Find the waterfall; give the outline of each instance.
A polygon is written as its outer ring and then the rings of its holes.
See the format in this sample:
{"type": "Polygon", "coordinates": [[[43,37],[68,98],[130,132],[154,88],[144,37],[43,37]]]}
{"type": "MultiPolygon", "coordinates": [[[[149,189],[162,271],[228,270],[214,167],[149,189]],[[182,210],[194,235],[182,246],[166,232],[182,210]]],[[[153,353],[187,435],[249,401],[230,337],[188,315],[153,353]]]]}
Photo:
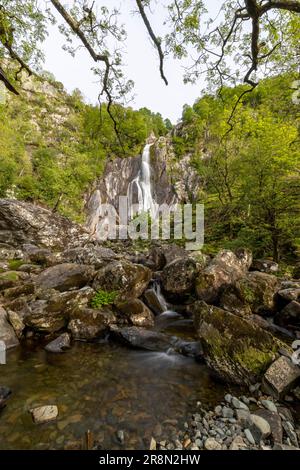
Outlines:
{"type": "Polygon", "coordinates": [[[157,209],[157,204],[154,200],[152,195],[151,180],[150,148],[154,144],[147,144],[143,151],[141,165],[139,173],[137,177],[133,180],[129,184],[127,193],[129,205],[129,214],[131,218],[135,215],[134,212],[133,207],[135,203],[134,200],[135,195],[137,195],[137,199],[138,213],[149,212],[152,218],[155,218],[157,209]]]}
{"type": "Polygon", "coordinates": [[[168,311],[168,305],[161,291],[161,286],[159,282],[155,282],[153,286],[153,290],[155,293],[161,308],[162,312],[163,313],[167,311],[168,311]]]}

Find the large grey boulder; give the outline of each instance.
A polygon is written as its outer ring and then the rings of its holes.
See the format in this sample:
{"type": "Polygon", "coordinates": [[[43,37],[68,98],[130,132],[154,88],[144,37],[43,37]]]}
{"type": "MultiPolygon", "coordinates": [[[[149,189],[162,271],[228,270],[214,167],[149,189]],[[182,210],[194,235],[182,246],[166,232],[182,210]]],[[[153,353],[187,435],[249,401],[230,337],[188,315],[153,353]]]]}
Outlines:
{"type": "Polygon", "coordinates": [[[240,384],[247,384],[256,383],[271,363],[276,357],[277,352],[282,344],[268,332],[262,329],[255,324],[243,318],[216,307],[207,305],[204,301],[196,302],[193,306],[194,322],[197,334],[201,342],[204,353],[204,357],[208,366],[220,377],[225,381],[240,384]]]}
{"type": "Polygon", "coordinates": [[[195,279],[197,274],[197,266],[196,262],[192,259],[188,258],[179,258],[167,264],[163,270],[162,277],[161,279],[164,291],[170,296],[170,295],[178,298],[194,292],[195,279]]]}
{"type": "Polygon", "coordinates": [[[153,351],[168,351],[173,344],[172,340],[169,336],[162,333],[147,329],[138,327],[127,327],[123,328],[113,327],[111,329],[111,333],[114,338],[127,345],[137,349],[143,349],[153,351]]]}
{"type": "Polygon", "coordinates": [[[69,245],[79,244],[88,239],[88,233],[80,226],[73,223],[67,219],[49,210],[36,205],[17,200],[4,199],[0,199],[0,242],[8,243],[14,247],[18,247],[23,244],[27,243],[48,248],[64,249],[69,245]]]}
{"type": "Polygon", "coordinates": [[[247,250],[240,250],[234,253],[228,250],[223,250],[215,257],[209,265],[200,272],[196,279],[196,291],[198,299],[203,300],[209,303],[215,303],[219,298],[223,290],[228,286],[232,284],[239,279],[245,276],[245,275],[252,263],[252,254],[247,250]]]}
{"type": "Polygon", "coordinates": [[[45,350],[48,352],[55,353],[61,353],[70,348],[70,336],[68,333],[64,333],[49,343],[45,346],[45,350]]]}
{"type": "Polygon", "coordinates": [[[128,299],[137,298],[141,296],[147,287],[151,279],[151,271],[145,266],[134,264],[124,260],[118,260],[110,263],[106,266],[98,271],[93,282],[93,287],[95,291],[102,290],[115,293],[117,294],[115,303],[128,301],[128,299]]]}
{"type": "Polygon", "coordinates": [[[103,337],[108,331],[110,325],[115,323],[116,319],[114,314],[111,309],[107,308],[97,309],[92,309],[87,307],[83,307],[74,310],[71,314],[69,323],[68,328],[72,335],[73,339],[78,340],[85,340],[89,341],[97,339],[103,337]]]}
{"type": "Polygon", "coordinates": [[[230,286],[225,289],[221,296],[220,305],[224,309],[239,315],[262,314],[274,311],[275,309],[275,296],[278,286],[278,281],[276,276],[260,272],[250,272],[230,286]]]}
{"type": "Polygon", "coordinates": [[[71,289],[79,289],[89,284],[93,280],[95,273],[92,267],[84,265],[75,264],[69,263],[65,263],[48,268],[36,277],[35,282],[36,285],[44,289],[55,289],[62,292],[67,291],[71,289]]]}
{"type": "Polygon", "coordinates": [[[92,244],[88,244],[81,247],[70,248],[61,253],[60,258],[63,263],[75,263],[89,265],[93,265],[96,270],[101,268],[110,262],[118,258],[118,255],[112,250],[108,248],[103,247],[92,244]]]}

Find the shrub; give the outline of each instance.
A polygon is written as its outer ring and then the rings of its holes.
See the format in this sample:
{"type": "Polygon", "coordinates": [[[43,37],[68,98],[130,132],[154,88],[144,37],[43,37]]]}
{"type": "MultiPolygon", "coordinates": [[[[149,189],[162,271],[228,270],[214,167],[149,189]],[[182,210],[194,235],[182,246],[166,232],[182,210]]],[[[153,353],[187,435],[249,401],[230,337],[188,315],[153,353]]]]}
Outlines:
{"type": "Polygon", "coordinates": [[[91,301],[91,307],[95,309],[105,306],[113,304],[116,298],[117,294],[118,293],[114,291],[108,292],[110,291],[99,290],[95,295],[91,301]]]}

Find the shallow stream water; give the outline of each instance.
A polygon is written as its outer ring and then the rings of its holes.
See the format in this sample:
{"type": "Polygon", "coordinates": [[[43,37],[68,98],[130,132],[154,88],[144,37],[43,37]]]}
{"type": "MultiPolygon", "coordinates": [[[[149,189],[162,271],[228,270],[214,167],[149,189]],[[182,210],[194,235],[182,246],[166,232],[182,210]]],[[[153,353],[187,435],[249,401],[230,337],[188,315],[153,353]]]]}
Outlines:
{"type": "MultiPolygon", "coordinates": [[[[6,365],[1,366],[0,385],[6,385],[13,391],[6,408],[0,412],[0,449],[50,449],[83,448],[86,431],[91,430],[94,441],[103,449],[147,449],[152,436],[158,440],[172,438],[183,425],[190,413],[195,412],[197,401],[214,406],[224,395],[226,391],[222,385],[213,381],[206,367],[192,359],[181,355],[133,350],[116,344],[104,342],[99,344],[75,343],[69,351],[59,355],[49,354],[39,345],[29,348],[23,346],[8,352],[6,365]],[[57,421],[38,425],[33,423],[29,410],[34,407],[54,404],[58,406],[59,414],[57,421]],[[124,430],[125,440],[123,444],[118,441],[117,433],[124,430]]],[[[157,329],[175,334],[176,328],[187,337],[191,337],[192,331],[190,323],[182,318],[163,314],[157,321],[157,329]]]]}

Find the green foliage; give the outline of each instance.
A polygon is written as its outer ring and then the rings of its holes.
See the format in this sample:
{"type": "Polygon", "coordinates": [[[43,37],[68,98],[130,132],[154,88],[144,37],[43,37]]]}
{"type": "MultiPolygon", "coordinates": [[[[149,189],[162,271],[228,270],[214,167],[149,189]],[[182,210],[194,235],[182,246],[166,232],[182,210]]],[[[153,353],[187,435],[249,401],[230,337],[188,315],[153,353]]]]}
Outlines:
{"type": "Polygon", "coordinates": [[[23,264],[25,263],[21,260],[10,260],[8,264],[11,271],[12,270],[18,270],[19,267],[23,264]]]}
{"type": "Polygon", "coordinates": [[[90,304],[92,308],[97,309],[98,309],[104,306],[112,305],[114,302],[118,294],[117,292],[113,291],[110,292],[102,290],[99,290],[92,299],[90,304]]]}
{"type": "Polygon", "coordinates": [[[291,85],[296,78],[291,73],[262,81],[255,91],[245,96],[234,117],[234,127],[228,134],[228,120],[233,105],[242,91],[241,87],[230,89],[225,87],[217,97],[205,96],[197,101],[193,107],[184,106],[182,127],[179,134],[174,139],[174,145],[178,156],[188,153],[193,154],[193,163],[205,183],[201,202],[206,204],[206,242],[214,246],[222,245],[231,249],[243,245],[253,250],[256,257],[271,256],[277,261],[282,255],[296,254],[297,246],[295,240],[299,238],[300,218],[299,193],[300,189],[299,176],[300,153],[299,148],[299,132],[300,124],[297,106],[293,104],[291,85]]]}
{"type": "Polygon", "coordinates": [[[45,74],[48,81],[44,83],[32,78],[27,84],[32,90],[17,97],[9,95],[6,107],[0,105],[0,142],[1,154],[0,177],[0,197],[14,197],[31,202],[35,201],[43,204],[79,222],[84,221],[84,195],[88,192],[92,185],[102,174],[107,161],[116,157],[125,158],[139,154],[148,136],[153,132],[158,136],[167,132],[163,119],[159,114],[154,114],[145,108],[139,111],[117,105],[112,106],[112,111],[118,121],[120,142],[115,132],[113,122],[107,112],[105,104],[101,108],[85,104],[80,91],[76,89],[70,96],[65,92],[61,84],[55,82],[54,78],[45,74]]]}

